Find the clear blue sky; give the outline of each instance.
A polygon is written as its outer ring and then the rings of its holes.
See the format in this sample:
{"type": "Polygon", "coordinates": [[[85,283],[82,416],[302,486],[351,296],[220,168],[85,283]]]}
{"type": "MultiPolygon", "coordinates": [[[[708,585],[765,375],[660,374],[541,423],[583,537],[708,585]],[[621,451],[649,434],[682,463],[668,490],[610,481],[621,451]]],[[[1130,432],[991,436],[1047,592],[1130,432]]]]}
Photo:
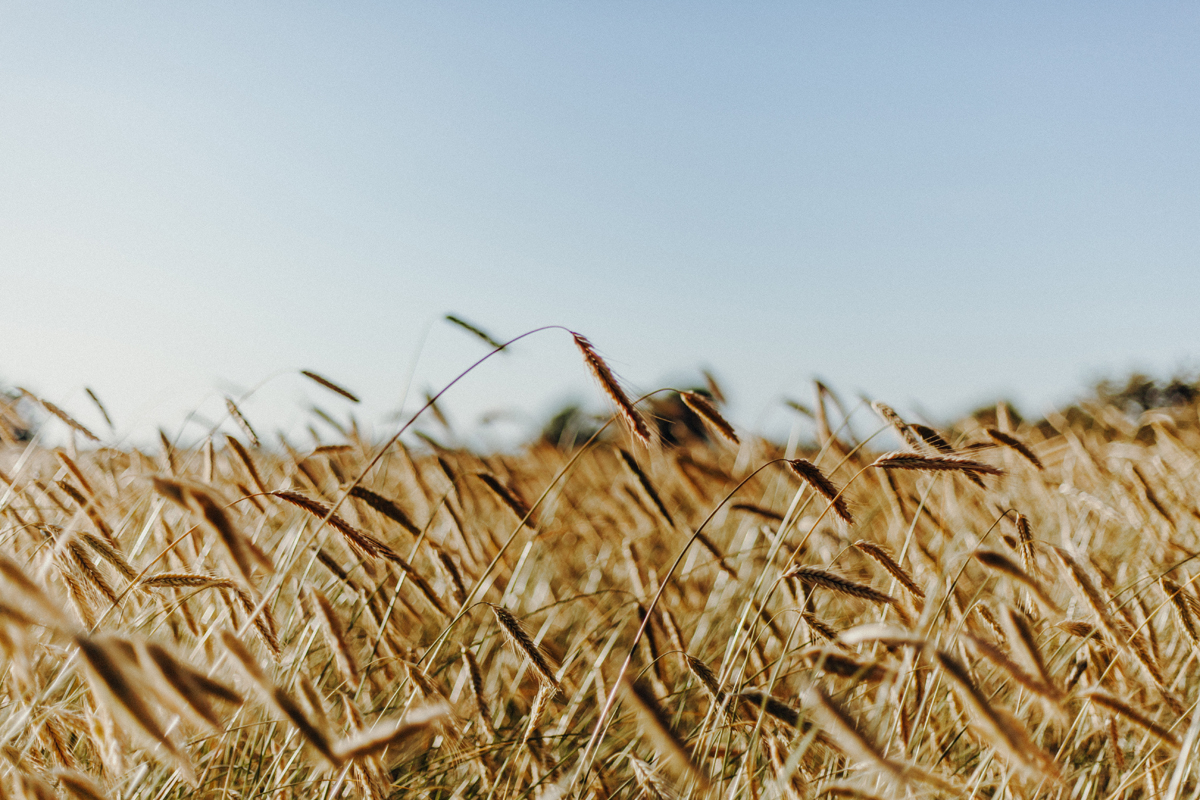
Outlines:
{"type": "MultiPolygon", "coordinates": [[[[464,333],[434,321],[449,311],[505,337],[551,322],[586,332],[636,388],[691,382],[708,365],[728,384],[737,423],[770,428],[783,412],[766,411],[782,393],[807,398],[814,374],[842,390],[947,415],[1009,395],[1033,412],[1075,394],[1097,377],[1138,367],[1164,373],[1197,366],[1200,336],[1200,5],[1180,3],[300,3],[0,3],[0,270],[4,330],[0,379],[36,390],[95,424],[82,390],[93,386],[126,432],[179,427],[188,408],[216,416],[220,395],[267,383],[246,406],[261,427],[294,427],[306,397],[345,410],[283,369],[313,368],[365,396],[364,420],[377,420],[396,405],[411,375],[416,389],[440,385],[483,351],[464,333]]],[[[597,397],[566,336],[535,337],[452,392],[447,407],[464,427],[492,408],[540,417],[567,396],[597,397]]]]}

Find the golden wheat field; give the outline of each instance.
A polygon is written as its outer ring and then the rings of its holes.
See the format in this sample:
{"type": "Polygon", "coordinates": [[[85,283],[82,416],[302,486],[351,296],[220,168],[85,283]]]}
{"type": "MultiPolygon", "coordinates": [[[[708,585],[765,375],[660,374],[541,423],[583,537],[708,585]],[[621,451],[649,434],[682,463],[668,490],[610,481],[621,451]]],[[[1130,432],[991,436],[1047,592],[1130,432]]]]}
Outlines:
{"type": "MultiPolygon", "coordinates": [[[[796,412],[813,438],[774,444],[724,420],[720,386],[631,398],[586,338],[574,335],[581,374],[589,373],[613,415],[497,455],[451,448],[407,425],[388,440],[366,441],[352,424],[333,440],[258,439],[271,421],[246,419],[233,399],[218,427],[196,444],[111,448],[71,410],[14,390],[0,406],[0,797],[159,798],[797,798],[839,797],[1192,798],[1200,796],[1198,632],[1200,406],[1193,391],[1136,407],[1102,395],[1032,423],[1001,406],[936,429],[904,420],[884,403],[842,398],[821,384],[796,412]],[[39,445],[39,425],[63,446],[39,445]]],[[[334,377],[305,373],[319,388],[355,399],[334,377]]]]}

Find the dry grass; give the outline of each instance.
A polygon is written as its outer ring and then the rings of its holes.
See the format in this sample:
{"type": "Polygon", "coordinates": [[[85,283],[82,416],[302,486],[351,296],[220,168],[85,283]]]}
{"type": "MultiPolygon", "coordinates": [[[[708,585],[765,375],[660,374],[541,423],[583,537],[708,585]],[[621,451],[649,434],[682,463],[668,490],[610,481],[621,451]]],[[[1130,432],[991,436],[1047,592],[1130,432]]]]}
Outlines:
{"type": "MultiPolygon", "coordinates": [[[[232,399],[226,428],[190,445],[164,435],[162,449],[109,448],[70,413],[27,392],[0,402],[0,797],[216,798],[851,797],[1184,798],[1200,792],[1196,555],[1200,550],[1200,427],[1196,404],[1131,416],[1099,400],[1031,426],[1001,413],[936,429],[906,422],[883,403],[847,408],[823,385],[813,404],[815,446],[790,452],[726,421],[717,384],[674,405],[695,416],[689,436],[668,445],[660,407],[633,402],[586,338],[573,339],[621,421],[576,450],[533,442],[516,454],[485,454],[404,440],[364,441],[350,424],[338,440],[266,447],[232,399]],[[21,441],[32,413],[70,440],[63,450],[21,441]],[[840,424],[848,413],[868,433],[902,438],[909,450],[888,454],[840,424]]],[[[327,377],[303,373],[339,404],[358,397],[327,377]]],[[[98,398],[80,413],[109,422],[98,398]]]]}

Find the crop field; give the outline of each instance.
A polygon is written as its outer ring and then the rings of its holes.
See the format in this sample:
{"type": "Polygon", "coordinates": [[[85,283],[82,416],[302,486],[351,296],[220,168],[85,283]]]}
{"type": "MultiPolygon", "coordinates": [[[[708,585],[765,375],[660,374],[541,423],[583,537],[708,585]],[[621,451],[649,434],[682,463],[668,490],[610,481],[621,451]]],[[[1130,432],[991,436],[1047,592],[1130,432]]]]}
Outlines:
{"type": "MultiPolygon", "coordinates": [[[[166,434],[156,447],[106,447],[103,405],[64,409],[21,389],[7,392],[0,407],[0,797],[158,798],[1059,798],[1193,798],[1200,795],[1198,620],[1200,613],[1200,405],[1191,387],[1097,395],[1042,420],[1024,420],[1003,404],[935,429],[903,418],[882,402],[842,397],[821,384],[790,408],[803,435],[774,443],[725,420],[720,385],[631,398],[586,337],[573,341],[610,417],[575,416],[511,453],[477,453],[444,444],[432,404],[388,439],[366,440],[349,418],[313,426],[304,443],[266,434],[271,420],[246,419],[234,398],[216,429],[184,446],[166,434]]],[[[354,388],[308,372],[314,390],[352,410],[354,388]]]]}

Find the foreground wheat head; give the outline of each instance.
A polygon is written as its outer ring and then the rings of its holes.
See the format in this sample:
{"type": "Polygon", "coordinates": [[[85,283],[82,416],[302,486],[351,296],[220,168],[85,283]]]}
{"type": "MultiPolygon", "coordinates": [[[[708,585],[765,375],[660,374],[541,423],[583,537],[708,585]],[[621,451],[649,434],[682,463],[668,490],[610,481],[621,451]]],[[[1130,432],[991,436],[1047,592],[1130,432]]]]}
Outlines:
{"type": "MultiPolygon", "coordinates": [[[[906,449],[890,453],[858,439],[825,410],[842,404],[820,385],[815,445],[792,453],[727,423],[715,392],[684,394],[680,407],[697,415],[696,437],[670,445],[652,436],[647,420],[585,338],[574,340],[620,422],[575,450],[535,441],[514,454],[478,453],[415,440],[368,441],[348,424],[334,441],[266,443],[269,421],[249,419],[231,398],[226,429],[185,446],[165,436],[162,450],[110,449],[71,412],[27,393],[0,408],[0,797],[588,797],[1021,797],[1074,798],[1193,797],[1200,788],[1199,638],[1200,432],[1195,405],[1134,417],[1098,402],[1036,424],[969,418],[941,429],[907,423],[884,404],[843,411],[906,449]],[[79,442],[61,449],[24,442],[32,412],[79,442]]],[[[302,376],[345,403],[358,395],[307,370],[302,376]]]]}

